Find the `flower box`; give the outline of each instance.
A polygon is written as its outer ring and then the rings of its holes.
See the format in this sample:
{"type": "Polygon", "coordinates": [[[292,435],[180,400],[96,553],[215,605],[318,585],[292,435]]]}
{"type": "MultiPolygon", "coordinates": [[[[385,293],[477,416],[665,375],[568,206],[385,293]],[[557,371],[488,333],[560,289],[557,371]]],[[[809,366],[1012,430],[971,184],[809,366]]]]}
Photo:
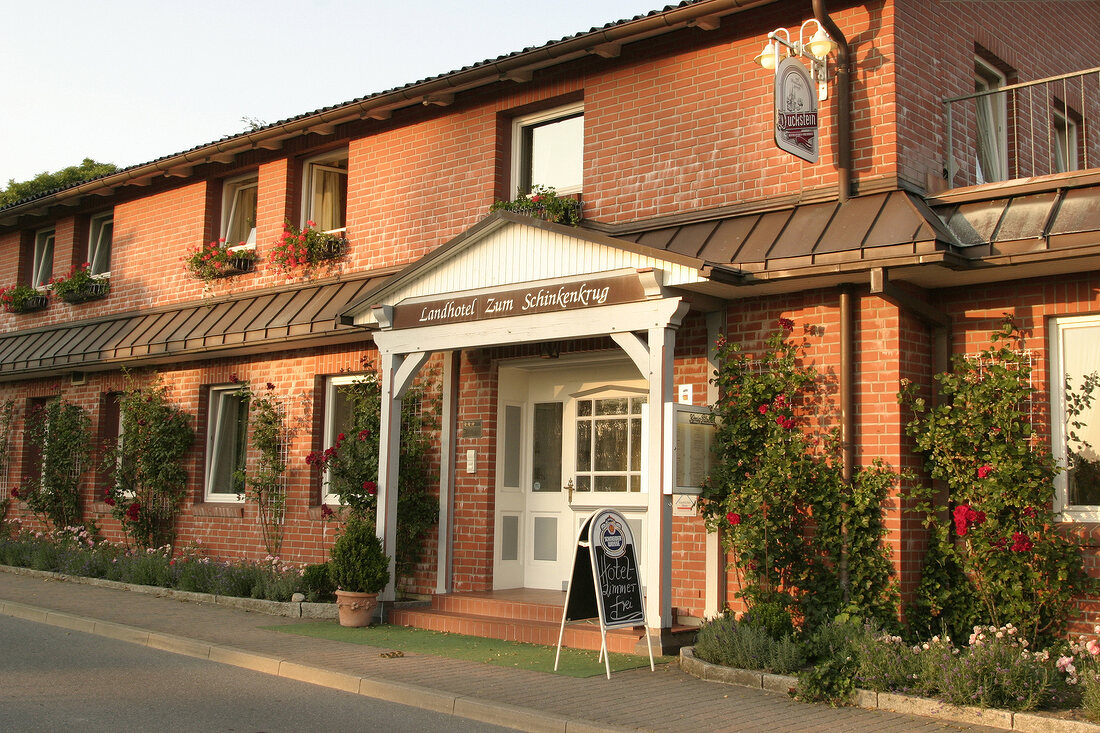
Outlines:
{"type": "Polygon", "coordinates": [[[242,256],[230,258],[226,267],[222,270],[218,276],[222,277],[226,277],[253,272],[255,269],[256,261],[254,257],[242,256]]]}
{"type": "Polygon", "coordinates": [[[85,285],[78,289],[62,293],[59,297],[67,303],[72,304],[78,304],[90,301],[99,300],[104,298],[110,293],[110,286],[108,281],[96,281],[85,285]]]}
{"type": "Polygon", "coordinates": [[[21,307],[17,310],[11,311],[17,313],[26,313],[40,311],[46,309],[49,303],[48,295],[35,295],[26,299],[21,307]]]}
{"type": "Polygon", "coordinates": [[[40,311],[46,308],[50,302],[48,294],[40,292],[37,288],[27,285],[16,285],[0,289],[0,304],[7,313],[19,314],[40,311]]]}

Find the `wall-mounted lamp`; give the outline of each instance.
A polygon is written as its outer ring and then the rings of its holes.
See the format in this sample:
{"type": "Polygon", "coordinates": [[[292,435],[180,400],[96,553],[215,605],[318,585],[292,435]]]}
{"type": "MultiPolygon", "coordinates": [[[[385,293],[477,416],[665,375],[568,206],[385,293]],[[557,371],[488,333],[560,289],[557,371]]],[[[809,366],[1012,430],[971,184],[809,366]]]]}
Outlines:
{"type": "Polygon", "coordinates": [[[818,84],[818,100],[827,100],[827,56],[837,48],[837,43],[830,38],[818,20],[811,18],[801,24],[799,31],[799,40],[792,44],[789,31],[785,28],[778,28],[768,34],[768,42],[760,53],[754,58],[754,62],[766,69],[773,70],[777,67],[781,58],[790,55],[806,58],[810,61],[811,76],[818,84]],[[803,40],[805,29],[810,22],[817,24],[817,30],[807,41],[803,40]]]}

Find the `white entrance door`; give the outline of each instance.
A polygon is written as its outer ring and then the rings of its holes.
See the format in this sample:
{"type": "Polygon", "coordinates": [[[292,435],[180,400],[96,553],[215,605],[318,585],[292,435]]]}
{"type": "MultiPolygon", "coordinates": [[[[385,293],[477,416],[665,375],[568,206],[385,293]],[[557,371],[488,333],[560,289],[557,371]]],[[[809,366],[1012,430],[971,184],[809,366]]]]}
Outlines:
{"type": "Polygon", "coordinates": [[[632,364],[624,360],[574,363],[563,360],[549,364],[544,361],[500,368],[499,381],[498,441],[494,557],[494,587],[565,588],[579,525],[595,507],[609,506],[627,511],[636,537],[641,537],[645,507],[643,465],[645,384],[632,364]]]}

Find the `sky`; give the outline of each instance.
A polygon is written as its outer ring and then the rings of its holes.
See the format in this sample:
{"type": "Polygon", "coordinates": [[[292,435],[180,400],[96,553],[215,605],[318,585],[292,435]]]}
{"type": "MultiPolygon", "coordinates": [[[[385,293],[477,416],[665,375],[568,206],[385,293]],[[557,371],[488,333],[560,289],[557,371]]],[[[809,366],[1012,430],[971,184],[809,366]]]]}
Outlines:
{"type": "Polygon", "coordinates": [[[0,116],[0,186],[79,163],[85,156],[125,168],[248,130],[246,118],[269,123],[398,86],[661,8],[674,0],[555,0],[551,3],[524,4],[513,0],[417,0],[396,3],[377,0],[100,0],[34,0],[7,4],[0,27],[0,91],[5,101],[0,116]]]}

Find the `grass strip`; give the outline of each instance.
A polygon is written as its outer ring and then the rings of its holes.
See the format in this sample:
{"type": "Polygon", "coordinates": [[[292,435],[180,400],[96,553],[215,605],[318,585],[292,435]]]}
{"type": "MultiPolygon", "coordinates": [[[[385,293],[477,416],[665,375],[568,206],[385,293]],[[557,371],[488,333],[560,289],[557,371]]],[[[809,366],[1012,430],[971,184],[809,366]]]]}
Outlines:
{"type": "MultiPolygon", "coordinates": [[[[378,625],[362,628],[343,627],[331,621],[307,622],[261,627],[270,630],[329,640],[377,647],[380,651],[395,650],[417,654],[431,655],[581,678],[605,674],[605,669],[598,652],[562,647],[558,671],[553,670],[556,647],[470,636],[390,625],[378,625]]],[[[649,666],[648,656],[621,654],[610,654],[610,661],[612,672],[649,666]]],[[[654,656],[655,663],[663,664],[671,662],[673,658],[654,656]]]]}

